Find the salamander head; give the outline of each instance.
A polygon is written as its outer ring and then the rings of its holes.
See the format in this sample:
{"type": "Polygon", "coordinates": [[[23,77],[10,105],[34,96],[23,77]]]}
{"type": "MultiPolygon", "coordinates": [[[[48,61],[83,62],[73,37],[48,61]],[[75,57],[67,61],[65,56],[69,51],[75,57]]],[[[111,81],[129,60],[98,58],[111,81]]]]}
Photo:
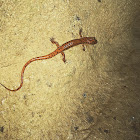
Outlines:
{"type": "Polygon", "coordinates": [[[93,45],[97,43],[97,39],[96,41],[95,37],[86,37],[84,41],[85,43],[89,44],[93,44],[93,45]]]}

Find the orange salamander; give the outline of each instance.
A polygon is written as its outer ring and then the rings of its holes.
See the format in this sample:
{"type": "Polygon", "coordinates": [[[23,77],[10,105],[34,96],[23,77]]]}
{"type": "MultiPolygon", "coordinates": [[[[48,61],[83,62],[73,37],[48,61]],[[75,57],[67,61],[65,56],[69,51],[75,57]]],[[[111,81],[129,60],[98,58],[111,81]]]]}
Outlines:
{"type": "Polygon", "coordinates": [[[17,91],[22,87],[23,83],[24,72],[26,68],[30,63],[34,61],[48,59],[53,57],[60,53],[61,53],[63,57],[63,61],[66,62],[65,57],[64,51],[72,47],[77,45],[82,44],[84,52],[85,50],[84,44],[91,44],[93,45],[97,43],[97,39],[96,41],[95,37],[82,37],[81,33],[82,31],[82,30],[81,28],[79,32],[80,38],[81,39],[76,39],[69,41],[65,43],[61,46],[59,46],[58,42],[54,41],[54,39],[52,38],[49,40],[54,44],[56,44],[57,48],[56,50],[49,54],[44,56],[36,57],[31,59],[27,62],[25,64],[22,69],[21,74],[21,82],[19,87],[15,89],[10,89],[5,86],[4,85],[0,83],[0,84],[8,90],[11,91],[17,91]]]}

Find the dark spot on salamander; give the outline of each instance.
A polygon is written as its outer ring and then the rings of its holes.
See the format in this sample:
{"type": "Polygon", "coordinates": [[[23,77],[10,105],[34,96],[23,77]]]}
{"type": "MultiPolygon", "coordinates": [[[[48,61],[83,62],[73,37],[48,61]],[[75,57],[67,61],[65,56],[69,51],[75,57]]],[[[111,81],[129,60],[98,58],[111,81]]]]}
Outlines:
{"type": "Polygon", "coordinates": [[[98,0],[98,2],[101,2],[101,0],[98,0]]]}
{"type": "Polygon", "coordinates": [[[60,52],[56,51],[55,54],[58,54],[60,52]]]}
{"type": "Polygon", "coordinates": [[[60,46],[58,49],[59,50],[61,50],[60,46]]]}

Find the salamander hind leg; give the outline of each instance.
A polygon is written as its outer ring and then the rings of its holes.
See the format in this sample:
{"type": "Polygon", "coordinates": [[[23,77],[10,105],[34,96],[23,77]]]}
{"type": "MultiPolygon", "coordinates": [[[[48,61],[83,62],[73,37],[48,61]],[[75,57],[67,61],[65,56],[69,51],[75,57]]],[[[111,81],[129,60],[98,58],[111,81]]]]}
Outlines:
{"type": "Polygon", "coordinates": [[[85,51],[85,47],[83,43],[82,45],[83,47],[83,51],[85,51]]]}
{"type": "MultiPolygon", "coordinates": [[[[83,37],[82,34],[82,27],[79,31],[79,34],[81,38],[83,37]]],[[[82,45],[83,47],[83,51],[85,51],[85,47],[83,43],[82,45]]]]}
{"type": "Polygon", "coordinates": [[[63,53],[62,51],[61,53],[63,57],[63,59],[62,59],[64,63],[66,62],[65,55],[64,51],[63,53]]]}
{"type": "MultiPolygon", "coordinates": [[[[54,38],[51,38],[50,41],[57,46],[58,49],[60,47],[58,42],[54,41],[54,38]]],[[[63,59],[62,59],[65,64],[65,61],[66,63],[65,56],[64,52],[61,52],[61,53],[63,57],[63,59]]]]}
{"type": "Polygon", "coordinates": [[[54,38],[51,38],[50,41],[57,46],[58,49],[60,47],[58,42],[54,41],[54,38]]]}

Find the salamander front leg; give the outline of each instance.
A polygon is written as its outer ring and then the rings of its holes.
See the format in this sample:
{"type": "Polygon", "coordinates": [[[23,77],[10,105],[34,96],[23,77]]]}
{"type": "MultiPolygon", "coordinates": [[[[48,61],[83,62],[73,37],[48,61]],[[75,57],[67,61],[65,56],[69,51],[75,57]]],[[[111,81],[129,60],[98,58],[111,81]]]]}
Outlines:
{"type": "MultiPolygon", "coordinates": [[[[60,46],[58,42],[54,41],[54,38],[51,38],[50,41],[57,46],[58,49],[60,46]]],[[[66,62],[65,57],[65,56],[64,52],[61,52],[63,59],[62,59],[64,63],[66,62]]]]}
{"type": "MultiPolygon", "coordinates": [[[[81,33],[82,33],[82,27],[79,31],[79,34],[81,38],[83,37],[81,33]]],[[[83,43],[82,45],[83,47],[83,51],[85,51],[85,47],[83,43]]]]}
{"type": "Polygon", "coordinates": [[[58,49],[60,47],[58,42],[54,41],[54,38],[51,38],[50,41],[57,46],[58,49]]]}
{"type": "Polygon", "coordinates": [[[80,28],[79,33],[80,37],[82,38],[83,37],[81,33],[82,33],[82,28],[80,28]]]}

